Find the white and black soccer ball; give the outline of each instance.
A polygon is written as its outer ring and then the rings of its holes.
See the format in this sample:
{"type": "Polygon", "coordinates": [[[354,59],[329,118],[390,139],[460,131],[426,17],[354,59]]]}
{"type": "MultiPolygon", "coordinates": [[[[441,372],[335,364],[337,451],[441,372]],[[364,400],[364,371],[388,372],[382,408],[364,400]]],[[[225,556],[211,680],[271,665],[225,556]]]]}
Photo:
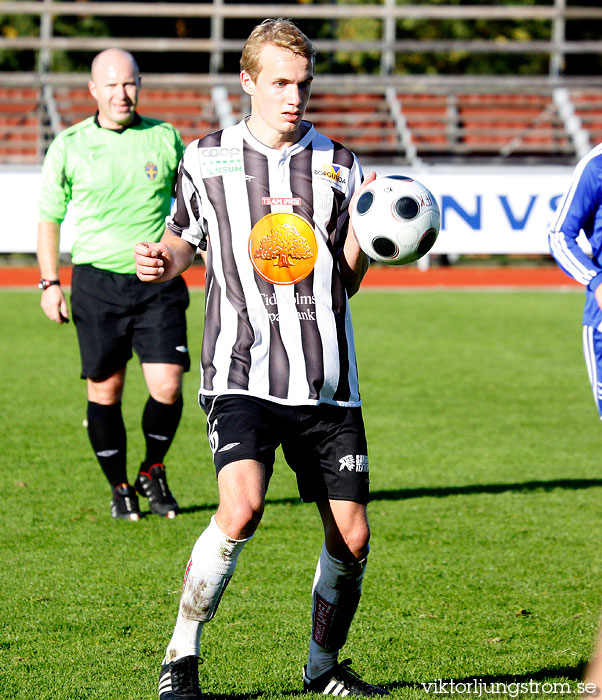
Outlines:
{"type": "Polygon", "coordinates": [[[351,222],[359,244],[363,251],[373,260],[392,265],[403,265],[418,260],[431,250],[438,236],[440,228],[440,213],[438,205],[432,193],[421,183],[409,177],[401,175],[389,175],[376,178],[366,189],[356,201],[351,213],[351,222]]]}

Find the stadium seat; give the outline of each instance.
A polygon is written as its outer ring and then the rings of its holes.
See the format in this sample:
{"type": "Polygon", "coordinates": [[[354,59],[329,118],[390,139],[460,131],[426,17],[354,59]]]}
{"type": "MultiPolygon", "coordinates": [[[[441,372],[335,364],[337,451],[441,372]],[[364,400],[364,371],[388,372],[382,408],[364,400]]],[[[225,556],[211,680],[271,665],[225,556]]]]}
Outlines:
{"type": "Polygon", "coordinates": [[[0,87],[0,163],[11,164],[24,164],[40,162],[42,153],[41,138],[42,104],[40,90],[36,88],[16,88],[0,87]]]}
{"type": "Polygon", "coordinates": [[[582,126],[589,134],[589,140],[591,146],[602,142],[602,95],[599,90],[593,90],[592,91],[571,89],[570,94],[571,100],[575,110],[575,114],[580,120],[582,126]]]}
{"type": "Polygon", "coordinates": [[[404,154],[390,106],[383,91],[371,93],[333,92],[314,90],[307,109],[306,118],[314,123],[317,129],[336,141],[341,142],[360,156],[369,156],[375,158],[404,154]]]}
{"type": "MultiPolygon", "coordinates": [[[[413,92],[406,91],[388,92],[384,84],[369,91],[355,92],[344,85],[334,87],[330,84],[315,85],[306,116],[324,133],[349,147],[363,159],[400,162],[409,160],[409,151],[413,148],[416,157],[428,162],[463,162],[493,158],[532,163],[573,162],[576,154],[572,139],[551,92],[488,92],[481,85],[478,92],[413,92]]],[[[165,86],[149,85],[141,93],[139,109],[143,114],[171,122],[179,129],[185,144],[223,126],[224,114],[234,123],[249,113],[249,100],[232,81],[227,88],[165,86]]],[[[0,163],[41,163],[46,148],[53,136],[41,88],[3,87],[0,92],[0,163]]],[[[89,116],[94,111],[94,102],[80,79],[80,85],[55,86],[53,93],[60,128],[64,128],[89,116]]],[[[602,98],[595,90],[572,90],[570,94],[575,113],[592,144],[602,141],[602,98]]]]}

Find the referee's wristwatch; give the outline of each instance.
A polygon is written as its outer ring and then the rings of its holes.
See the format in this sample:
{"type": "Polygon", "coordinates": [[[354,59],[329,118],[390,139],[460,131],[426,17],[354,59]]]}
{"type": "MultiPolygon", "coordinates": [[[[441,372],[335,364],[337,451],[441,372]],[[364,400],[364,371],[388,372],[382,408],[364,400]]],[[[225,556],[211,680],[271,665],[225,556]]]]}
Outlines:
{"type": "Polygon", "coordinates": [[[57,279],[53,280],[49,280],[42,278],[41,278],[38,284],[38,288],[43,291],[47,289],[49,287],[55,285],[60,285],[60,280],[57,279]]]}

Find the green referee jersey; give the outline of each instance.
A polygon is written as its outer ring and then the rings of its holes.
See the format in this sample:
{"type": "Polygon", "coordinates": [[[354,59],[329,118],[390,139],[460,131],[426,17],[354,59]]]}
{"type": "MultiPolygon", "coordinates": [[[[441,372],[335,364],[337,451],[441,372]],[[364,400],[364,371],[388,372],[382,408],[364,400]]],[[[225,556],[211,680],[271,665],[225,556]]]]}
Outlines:
{"type": "Polygon", "coordinates": [[[69,203],[74,222],[75,236],[72,252],[73,264],[91,264],[96,267],[118,273],[136,273],[132,247],[139,241],[159,241],[165,228],[165,218],[169,213],[178,165],[184,149],[179,133],[171,124],[136,115],[134,123],[123,131],[118,132],[100,127],[95,116],[91,117],[61,132],[49,147],[42,170],[42,187],[39,202],[40,221],[63,222],[69,203]]]}

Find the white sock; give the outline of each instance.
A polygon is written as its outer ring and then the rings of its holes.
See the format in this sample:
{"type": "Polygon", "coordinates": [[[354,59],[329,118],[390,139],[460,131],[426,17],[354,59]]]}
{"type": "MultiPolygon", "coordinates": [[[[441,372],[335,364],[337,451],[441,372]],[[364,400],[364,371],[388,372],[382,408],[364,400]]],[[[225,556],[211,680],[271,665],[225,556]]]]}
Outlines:
{"type": "Polygon", "coordinates": [[[232,539],[220,530],[213,515],[208,526],[194,545],[186,571],[175,628],[164,658],[164,664],[189,655],[200,656],[200,638],[204,623],[212,619],[215,614],[222,595],[235,569],[238,556],[243,547],[250,538],[239,540],[232,539]]]}
{"type": "Polygon", "coordinates": [[[313,623],[306,674],[310,679],[314,679],[329,670],[337,663],[338,653],[344,644],[361,595],[361,587],[367,559],[356,562],[344,563],[332,557],[323,545],[314,580],[312,617],[313,623]]]}

